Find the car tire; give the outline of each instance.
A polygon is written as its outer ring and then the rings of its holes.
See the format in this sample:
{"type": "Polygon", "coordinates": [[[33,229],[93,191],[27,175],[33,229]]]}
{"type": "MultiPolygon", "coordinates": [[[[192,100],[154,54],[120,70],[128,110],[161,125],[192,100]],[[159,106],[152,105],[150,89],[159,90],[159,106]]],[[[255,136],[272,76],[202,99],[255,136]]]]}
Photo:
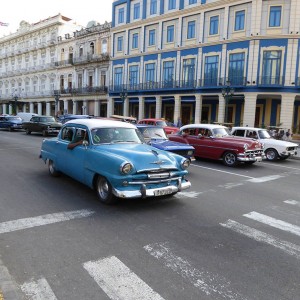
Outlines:
{"type": "Polygon", "coordinates": [[[58,177],[60,174],[60,172],[56,170],[54,162],[51,160],[49,160],[48,165],[49,174],[54,177],[58,177]]]}
{"type": "Polygon", "coordinates": [[[25,130],[25,131],[27,135],[31,134],[31,131],[28,129],[25,130]]]}
{"type": "Polygon", "coordinates": [[[45,138],[48,134],[47,129],[46,131],[45,128],[42,132],[42,134],[45,138]]]}
{"type": "Polygon", "coordinates": [[[113,204],[116,202],[116,198],[114,196],[112,192],[112,187],[111,185],[106,178],[102,176],[98,176],[96,179],[95,183],[95,187],[97,195],[101,202],[105,204],[113,204]]]}
{"type": "Polygon", "coordinates": [[[265,150],[266,159],[270,161],[274,161],[278,159],[278,153],[275,149],[271,148],[265,150]]]}
{"type": "Polygon", "coordinates": [[[225,152],[223,156],[223,161],[224,165],[231,167],[235,166],[237,163],[237,155],[235,153],[228,151],[229,152],[225,152]]]}

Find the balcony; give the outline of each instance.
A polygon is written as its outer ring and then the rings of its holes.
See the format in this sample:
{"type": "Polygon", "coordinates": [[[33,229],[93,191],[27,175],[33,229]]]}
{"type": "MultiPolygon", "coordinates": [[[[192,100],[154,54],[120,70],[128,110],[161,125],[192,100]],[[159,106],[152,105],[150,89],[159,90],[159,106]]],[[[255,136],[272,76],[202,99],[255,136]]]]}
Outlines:
{"type": "Polygon", "coordinates": [[[65,88],[67,89],[62,88],[59,90],[54,90],[52,94],[53,95],[59,94],[62,95],[72,95],[74,96],[79,95],[77,96],[84,95],[107,94],[108,90],[109,89],[105,86],[95,86],[97,87],[93,87],[75,88],[65,88]]]}
{"type": "Polygon", "coordinates": [[[99,54],[101,55],[94,54],[90,54],[85,56],[81,56],[73,58],[74,65],[87,64],[85,63],[96,62],[105,62],[110,60],[110,57],[108,53],[104,53],[106,54],[99,54]]]}
{"type": "Polygon", "coordinates": [[[274,87],[275,86],[279,86],[279,87],[284,85],[284,76],[262,76],[258,77],[258,86],[266,86],[266,87],[270,86],[274,87]]]}

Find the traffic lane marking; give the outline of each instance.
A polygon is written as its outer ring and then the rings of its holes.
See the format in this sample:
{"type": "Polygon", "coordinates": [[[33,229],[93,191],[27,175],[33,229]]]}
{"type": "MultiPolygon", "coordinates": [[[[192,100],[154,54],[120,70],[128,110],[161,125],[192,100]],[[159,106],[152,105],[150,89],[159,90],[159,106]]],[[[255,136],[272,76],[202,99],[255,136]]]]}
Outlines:
{"type": "Polygon", "coordinates": [[[231,287],[231,283],[221,276],[217,274],[212,273],[205,269],[201,270],[192,267],[190,263],[186,260],[181,257],[175,255],[168,246],[167,243],[157,243],[144,246],[144,249],[153,256],[159,260],[162,261],[165,266],[171,269],[179,275],[184,278],[188,280],[194,286],[199,289],[207,295],[213,295],[214,299],[235,299],[237,300],[242,299],[246,299],[241,294],[233,292],[231,287]]]}
{"type": "Polygon", "coordinates": [[[281,230],[289,232],[298,236],[300,236],[300,227],[296,225],[291,224],[281,220],[276,219],[260,213],[254,211],[247,214],[244,214],[243,216],[270,226],[281,230]]]}
{"type": "Polygon", "coordinates": [[[292,199],[287,199],[289,200],[285,200],[284,203],[291,204],[292,205],[299,206],[300,208],[300,202],[292,199]]]}
{"type": "Polygon", "coordinates": [[[284,168],[289,169],[300,171],[300,168],[290,167],[281,165],[279,161],[278,164],[269,162],[261,162],[261,164],[272,166],[284,168]]]}
{"type": "Polygon", "coordinates": [[[40,280],[34,281],[25,282],[22,286],[21,284],[21,289],[26,295],[29,299],[40,300],[57,300],[56,296],[55,295],[50,286],[45,278],[41,278],[40,280]]]}
{"type": "Polygon", "coordinates": [[[226,171],[213,168],[201,166],[193,164],[191,164],[191,166],[195,166],[194,167],[206,169],[219,172],[228,174],[241,177],[252,179],[254,179],[254,177],[240,174],[226,171]]]}
{"type": "Polygon", "coordinates": [[[137,299],[142,300],[163,300],[163,298],[158,294],[143,281],[115,256],[110,257],[106,258],[96,261],[90,261],[83,264],[84,268],[87,270],[90,275],[97,283],[103,291],[107,294],[110,299],[115,300],[137,299]]]}
{"type": "Polygon", "coordinates": [[[224,223],[220,223],[220,225],[224,227],[246,236],[256,241],[265,243],[280,249],[284,251],[286,253],[290,255],[294,256],[298,259],[300,259],[300,246],[291,243],[286,241],[284,241],[258,230],[229,219],[228,221],[224,223]]]}
{"type": "Polygon", "coordinates": [[[83,210],[71,211],[58,213],[48,214],[35,217],[19,219],[0,223],[0,234],[5,233],[22,230],[24,229],[51,224],[59,222],[68,221],[74,219],[88,217],[96,212],[86,209],[83,210]]]}

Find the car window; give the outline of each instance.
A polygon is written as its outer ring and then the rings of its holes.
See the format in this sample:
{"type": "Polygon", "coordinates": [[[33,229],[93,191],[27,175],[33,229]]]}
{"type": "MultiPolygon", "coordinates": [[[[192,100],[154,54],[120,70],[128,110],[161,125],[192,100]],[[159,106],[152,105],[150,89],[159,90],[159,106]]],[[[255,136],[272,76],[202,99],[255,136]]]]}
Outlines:
{"type": "Polygon", "coordinates": [[[260,139],[268,139],[272,138],[268,131],[266,130],[259,130],[258,133],[260,139]]]}
{"type": "Polygon", "coordinates": [[[80,128],[76,128],[75,133],[73,137],[73,142],[78,142],[84,140],[89,141],[87,131],[84,129],[80,128]]]}
{"type": "Polygon", "coordinates": [[[62,138],[64,140],[69,141],[69,142],[73,140],[74,129],[70,127],[66,127],[62,129],[61,139],[62,138]]]}
{"type": "Polygon", "coordinates": [[[234,131],[233,135],[237,136],[244,137],[245,131],[246,130],[238,129],[234,131]]]}
{"type": "Polygon", "coordinates": [[[230,134],[229,130],[230,129],[221,127],[219,128],[214,128],[213,131],[214,136],[218,137],[229,136],[230,134]]]}
{"type": "Polygon", "coordinates": [[[196,136],[198,131],[197,128],[187,128],[183,130],[183,133],[186,134],[190,136],[196,136]]]}

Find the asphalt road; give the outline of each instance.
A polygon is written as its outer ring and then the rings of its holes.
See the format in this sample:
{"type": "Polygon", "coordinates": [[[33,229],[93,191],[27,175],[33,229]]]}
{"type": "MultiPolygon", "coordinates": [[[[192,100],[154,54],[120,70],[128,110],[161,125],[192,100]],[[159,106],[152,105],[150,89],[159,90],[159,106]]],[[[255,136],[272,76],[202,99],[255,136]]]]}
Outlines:
{"type": "Polygon", "coordinates": [[[242,165],[235,168],[228,168],[217,162],[201,160],[194,162],[190,168],[189,178],[193,188],[172,198],[137,200],[124,200],[113,206],[106,206],[98,202],[94,191],[65,176],[57,178],[50,177],[46,166],[38,157],[43,136],[37,134],[28,136],[23,132],[12,132],[0,131],[0,300],[2,290],[5,300],[30,299],[58,300],[131,299],[196,299],[253,299],[300,299],[300,198],[299,194],[300,160],[290,159],[273,163],[265,161],[249,166],[242,165]]]}

